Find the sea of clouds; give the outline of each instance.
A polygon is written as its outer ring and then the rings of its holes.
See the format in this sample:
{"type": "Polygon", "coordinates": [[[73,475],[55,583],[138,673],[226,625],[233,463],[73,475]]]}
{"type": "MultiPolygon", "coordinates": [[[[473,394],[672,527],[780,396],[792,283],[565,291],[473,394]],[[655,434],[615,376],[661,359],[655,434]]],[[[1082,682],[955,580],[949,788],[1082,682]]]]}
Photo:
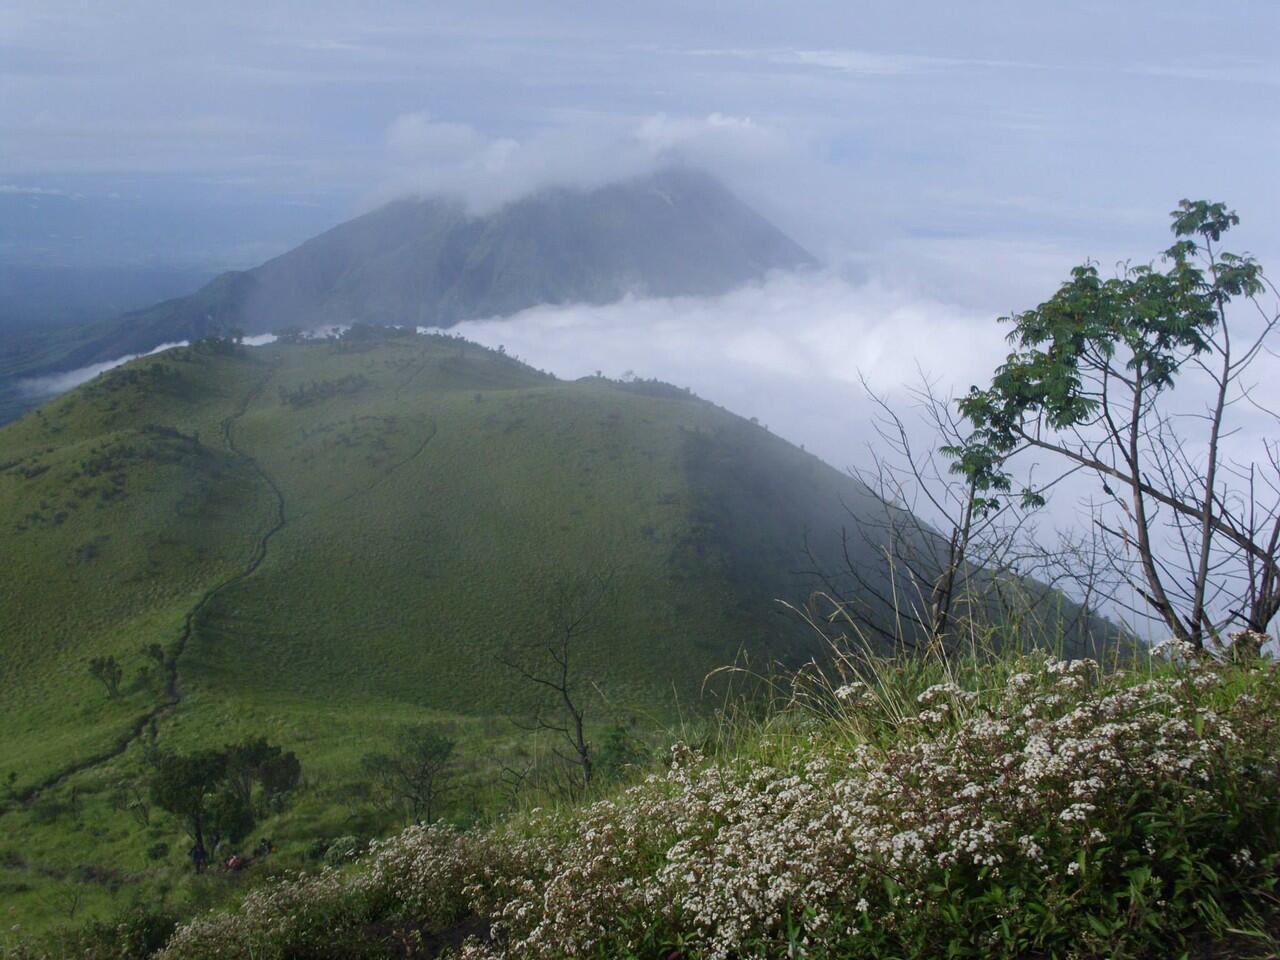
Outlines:
{"type": "Polygon", "coordinates": [[[877,282],[854,282],[828,270],[816,273],[781,273],[718,297],[630,298],[607,305],[538,306],[508,317],[464,322],[449,331],[510,354],[563,378],[590,376],[656,378],[675,383],[742,416],[755,418],[778,434],[842,468],[865,459],[863,445],[874,437],[866,387],[906,403],[909,388],[926,376],[943,390],[977,384],[1008,349],[991,317],[980,311],[922,298],[877,282]]]}
{"type": "MultiPolygon", "coordinates": [[[[187,346],[189,341],[182,340],[163,343],[146,352],[129,354],[105,361],[54,374],[18,380],[15,385],[19,393],[31,398],[44,399],[58,395],[83,384],[108,371],[141,357],[154,355],[173,348],[187,346]]],[[[277,339],[272,333],[243,338],[243,343],[250,346],[259,346],[273,342],[277,339]]]]}

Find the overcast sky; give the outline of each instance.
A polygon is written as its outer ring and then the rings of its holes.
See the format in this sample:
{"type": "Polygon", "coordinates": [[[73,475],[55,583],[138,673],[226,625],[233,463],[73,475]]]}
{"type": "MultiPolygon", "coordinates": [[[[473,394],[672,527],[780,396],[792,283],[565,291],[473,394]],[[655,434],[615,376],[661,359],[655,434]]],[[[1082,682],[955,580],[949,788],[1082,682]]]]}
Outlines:
{"type": "Polygon", "coordinates": [[[1280,2],[1232,0],[829,2],[535,2],[187,2],[7,0],[0,6],[0,258],[132,259],[244,267],[404,191],[456,190],[481,209],[547,183],[594,184],[677,158],[708,166],[829,266],[806,282],[785,277],[714,301],[630,302],[609,308],[540,309],[473,333],[567,376],[592,370],[666,377],[764,422],[841,466],[857,458],[858,371],[890,392],[918,367],[964,388],[1003,353],[993,316],[1036,304],[1081,260],[1149,259],[1168,243],[1167,213],[1181,197],[1224,199],[1245,218],[1234,243],[1275,264],[1279,258],[1280,2]]]}
{"type": "Polygon", "coordinates": [[[1080,2],[720,2],[458,2],[454,3],[244,2],[6,0],[0,7],[0,192],[63,191],[181,207],[233,202],[316,206],[335,221],[405,188],[462,187],[481,203],[548,180],[608,178],[664,153],[685,153],[712,166],[822,257],[877,254],[887,241],[928,238],[943,259],[954,240],[977,240],[983,252],[1008,244],[1027,252],[1108,252],[1145,252],[1173,202],[1184,195],[1217,197],[1236,205],[1266,238],[1280,221],[1274,159],[1280,150],[1280,4],[1263,0],[1080,2]]]}

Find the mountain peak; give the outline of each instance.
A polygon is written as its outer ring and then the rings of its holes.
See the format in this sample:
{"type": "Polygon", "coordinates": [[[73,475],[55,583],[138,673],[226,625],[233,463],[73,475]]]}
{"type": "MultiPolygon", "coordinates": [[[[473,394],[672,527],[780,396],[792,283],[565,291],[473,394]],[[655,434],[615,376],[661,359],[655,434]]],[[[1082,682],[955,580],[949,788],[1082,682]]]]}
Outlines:
{"type": "Polygon", "coordinates": [[[483,215],[469,215],[461,202],[440,196],[403,198],[341,224],[254,269],[218,278],[197,292],[104,323],[57,363],[29,373],[53,372],[148,350],[161,343],[194,339],[236,327],[251,334],[347,323],[448,327],[463,321],[505,315],[542,304],[607,303],[629,296],[717,295],[763,277],[770,271],[813,267],[813,257],[704,170],[675,165],[632,179],[586,189],[545,188],[483,215]]]}

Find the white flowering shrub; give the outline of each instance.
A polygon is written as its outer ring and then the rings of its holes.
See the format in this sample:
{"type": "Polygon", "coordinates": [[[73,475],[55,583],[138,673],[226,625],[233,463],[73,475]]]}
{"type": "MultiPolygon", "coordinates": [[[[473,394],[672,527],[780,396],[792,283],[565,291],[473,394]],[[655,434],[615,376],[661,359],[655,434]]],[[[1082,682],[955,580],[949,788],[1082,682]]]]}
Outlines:
{"type": "Polygon", "coordinates": [[[464,879],[474,868],[471,846],[461,833],[437,826],[412,826],[392,840],[374,844],[358,871],[343,873],[328,867],[319,874],[279,882],[250,891],[236,912],[209,914],[179,928],[160,956],[174,958],[335,958],[384,956],[387,944],[369,936],[369,927],[393,921],[396,930],[409,932],[409,946],[432,930],[447,928],[465,916],[469,906],[464,896],[464,879]]]}
{"type": "Polygon", "coordinates": [[[876,696],[866,684],[832,687],[833,713],[803,743],[743,759],[709,761],[678,747],[668,773],[580,811],[541,813],[504,828],[473,834],[416,828],[378,847],[349,876],[330,872],[251,894],[237,912],[206,917],[179,929],[164,955],[172,958],[326,956],[324,948],[392,918],[430,938],[469,922],[486,933],[461,947],[466,960],[586,957],[740,958],[789,956],[822,958],[1166,955],[1187,939],[1265,923],[1280,865],[1280,676],[1271,664],[1168,663],[1146,676],[1102,673],[1095,663],[1046,658],[988,674],[1002,678],[997,688],[941,682],[907,698],[876,696]],[[851,739],[847,729],[865,729],[869,712],[893,698],[893,737],[851,739]]]}

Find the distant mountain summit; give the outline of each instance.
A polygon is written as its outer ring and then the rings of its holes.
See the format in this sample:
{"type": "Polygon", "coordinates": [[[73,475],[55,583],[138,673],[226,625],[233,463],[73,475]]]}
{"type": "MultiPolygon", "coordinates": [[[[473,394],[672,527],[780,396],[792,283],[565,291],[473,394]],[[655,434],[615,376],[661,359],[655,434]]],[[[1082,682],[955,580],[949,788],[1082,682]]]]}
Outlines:
{"type": "Polygon", "coordinates": [[[671,168],[651,175],[590,190],[551,187],[482,216],[469,214],[460,202],[436,197],[399,200],[342,224],[253,269],[223,274],[195,293],[92,326],[57,366],[74,367],[150,349],[156,345],[238,328],[250,334],[354,322],[447,327],[464,320],[504,315],[541,304],[613,302],[629,294],[644,296],[711,295],[722,293],[776,270],[815,265],[813,257],[709,174],[686,168],[671,168]]]}

